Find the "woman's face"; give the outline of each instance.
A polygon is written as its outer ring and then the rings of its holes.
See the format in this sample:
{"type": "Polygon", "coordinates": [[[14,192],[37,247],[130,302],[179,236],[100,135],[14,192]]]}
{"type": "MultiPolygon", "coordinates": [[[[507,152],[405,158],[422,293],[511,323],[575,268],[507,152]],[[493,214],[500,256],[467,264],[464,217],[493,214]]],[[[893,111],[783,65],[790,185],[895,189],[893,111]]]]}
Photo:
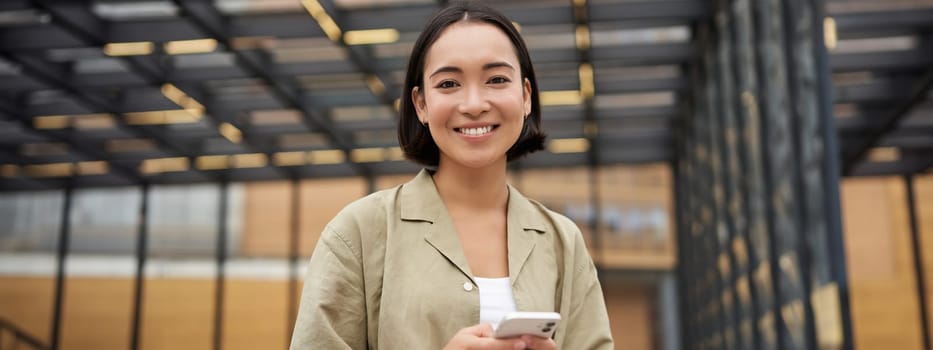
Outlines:
{"type": "Polygon", "coordinates": [[[419,118],[422,122],[427,122],[432,136],[440,150],[439,167],[455,165],[472,168],[481,168],[506,163],[506,153],[517,140],[521,132],[524,118],[531,110],[531,96],[530,83],[521,77],[521,69],[514,47],[506,34],[493,25],[480,22],[461,21],[447,27],[430,47],[425,57],[423,91],[416,87],[410,92],[419,118]]]}

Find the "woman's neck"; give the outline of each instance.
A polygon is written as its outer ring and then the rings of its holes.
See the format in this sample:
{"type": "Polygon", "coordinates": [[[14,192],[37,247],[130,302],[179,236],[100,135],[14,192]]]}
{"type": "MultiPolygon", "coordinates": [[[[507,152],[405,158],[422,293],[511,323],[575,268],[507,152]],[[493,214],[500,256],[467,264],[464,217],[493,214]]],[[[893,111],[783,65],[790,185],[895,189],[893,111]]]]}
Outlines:
{"type": "Polygon", "coordinates": [[[440,196],[449,210],[477,210],[506,209],[509,195],[506,178],[506,163],[504,158],[501,165],[498,164],[479,169],[465,168],[443,164],[439,166],[433,177],[440,196]]]}

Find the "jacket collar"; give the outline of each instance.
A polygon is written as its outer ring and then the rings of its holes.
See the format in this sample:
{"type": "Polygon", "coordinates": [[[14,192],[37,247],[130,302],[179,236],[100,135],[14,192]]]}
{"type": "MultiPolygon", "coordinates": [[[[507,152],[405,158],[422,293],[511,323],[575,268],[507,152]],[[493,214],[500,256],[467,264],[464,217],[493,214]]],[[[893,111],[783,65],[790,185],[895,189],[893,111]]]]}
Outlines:
{"type": "MultiPolygon", "coordinates": [[[[432,224],[425,232],[425,240],[441,253],[465,275],[472,280],[473,275],[467,262],[453,224],[439,195],[430,173],[423,169],[415,178],[403,185],[400,191],[400,218],[406,221],[420,221],[432,224]]],[[[516,282],[524,265],[535,246],[535,235],[527,235],[533,232],[540,234],[546,232],[546,217],[529,200],[513,187],[509,185],[509,201],[507,205],[508,255],[509,273],[512,285],[516,282]]]]}
{"type": "MultiPolygon", "coordinates": [[[[440,197],[430,171],[422,169],[413,179],[403,185],[400,191],[400,215],[402,220],[413,221],[424,221],[434,223],[443,216],[447,216],[446,209],[440,197]]],[[[531,230],[540,233],[546,232],[545,223],[546,219],[539,209],[534,206],[532,202],[509,184],[508,214],[509,224],[513,223],[512,218],[524,230],[531,230]]]]}

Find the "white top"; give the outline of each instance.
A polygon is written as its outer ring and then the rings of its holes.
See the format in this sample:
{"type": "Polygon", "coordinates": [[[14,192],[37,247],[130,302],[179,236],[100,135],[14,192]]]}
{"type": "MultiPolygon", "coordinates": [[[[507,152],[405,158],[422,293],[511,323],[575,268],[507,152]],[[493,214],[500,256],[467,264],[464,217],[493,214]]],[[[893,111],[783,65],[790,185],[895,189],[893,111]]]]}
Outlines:
{"type": "Polygon", "coordinates": [[[495,329],[500,321],[507,313],[516,311],[516,307],[509,277],[497,278],[487,278],[473,277],[479,288],[480,298],[480,323],[490,323],[495,329]]]}

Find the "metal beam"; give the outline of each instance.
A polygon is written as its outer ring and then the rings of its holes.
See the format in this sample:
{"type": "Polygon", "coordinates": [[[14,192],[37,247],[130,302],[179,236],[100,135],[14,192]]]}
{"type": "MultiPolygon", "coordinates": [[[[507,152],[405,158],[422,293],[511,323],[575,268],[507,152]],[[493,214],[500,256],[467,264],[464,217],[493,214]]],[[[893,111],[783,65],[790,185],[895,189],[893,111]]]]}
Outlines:
{"type": "Polygon", "coordinates": [[[698,21],[710,16],[711,10],[708,2],[697,1],[674,0],[676,1],[649,1],[615,2],[600,4],[593,4],[590,9],[590,21],[594,22],[609,21],[623,21],[645,19],[678,19],[688,21],[698,21]]]}
{"type": "MultiPolygon", "coordinates": [[[[582,99],[582,117],[583,121],[580,130],[590,146],[586,151],[587,167],[587,172],[589,183],[589,205],[593,210],[593,214],[588,223],[592,245],[591,250],[594,254],[598,276],[603,277],[605,272],[601,265],[604,257],[603,240],[604,233],[600,228],[600,224],[603,220],[602,215],[602,192],[599,185],[600,181],[599,161],[603,153],[599,123],[596,117],[595,92],[595,69],[593,65],[593,50],[591,46],[590,23],[591,9],[588,4],[570,1],[572,8],[572,18],[577,34],[575,55],[578,62],[577,66],[578,74],[578,86],[582,99]],[[585,33],[585,46],[580,41],[580,33],[585,33]],[[583,89],[591,89],[587,94],[583,89]],[[588,72],[584,71],[584,67],[588,67],[588,72]],[[588,82],[591,86],[583,86],[588,82]]],[[[532,57],[538,59],[539,55],[531,53],[532,57]]]]}
{"type": "MultiPolygon", "coordinates": [[[[197,26],[183,18],[172,18],[170,19],[144,19],[129,21],[115,21],[108,23],[102,37],[111,42],[129,42],[148,41],[159,43],[177,40],[202,39],[203,35],[197,26]]],[[[319,37],[324,35],[305,12],[268,15],[254,15],[231,18],[231,37],[273,37],[281,39],[319,37]]],[[[6,28],[0,32],[0,50],[43,50],[47,49],[87,47],[86,42],[69,30],[44,24],[6,28]]],[[[94,16],[81,9],[73,13],[66,11],[51,12],[67,16],[94,16]]],[[[67,2],[51,2],[45,1],[37,5],[56,8],[65,4],[72,6],[85,3],[67,4],[67,2]]]]}
{"type": "Polygon", "coordinates": [[[27,159],[18,154],[15,149],[7,148],[0,148],[0,164],[27,164],[27,159]]]}
{"type": "Polygon", "coordinates": [[[55,291],[53,302],[53,310],[50,339],[50,350],[58,350],[62,344],[60,340],[64,307],[64,298],[66,282],[65,261],[70,248],[71,226],[71,215],[73,200],[73,185],[67,184],[64,190],[64,196],[63,200],[59,230],[59,234],[57,242],[56,265],[55,291]]]}
{"type": "Polygon", "coordinates": [[[933,167],[933,158],[927,158],[926,160],[921,162],[919,166],[913,169],[912,168],[912,173],[920,173],[930,171],[933,167]]]}
{"type": "MultiPolygon", "coordinates": [[[[858,113],[851,115],[842,117],[837,115],[835,124],[839,132],[842,134],[860,129],[873,128],[879,125],[879,121],[884,113],[888,110],[887,106],[879,106],[859,107],[858,113]]],[[[906,118],[900,126],[906,126],[910,123],[915,123],[920,122],[913,118],[906,118]]]]}
{"type": "MultiPolygon", "coordinates": [[[[383,85],[383,92],[372,91],[372,94],[377,96],[383,104],[394,109],[395,100],[402,97],[402,93],[395,88],[392,77],[375,64],[379,62],[371,46],[367,45],[350,46],[342,38],[337,44],[344,48],[350,59],[363,75],[377,77],[383,85]]],[[[348,24],[342,19],[349,13],[353,11],[340,11],[332,0],[320,0],[321,5],[330,12],[334,14],[333,18],[338,27],[343,28],[344,31],[349,30],[348,24]]]]}
{"type": "Polygon", "coordinates": [[[910,174],[917,174],[922,172],[929,168],[931,162],[928,150],[927,152],[915,153],[911,152],[907,153],[903,153],[900,159],[896,161],[886,162],[862,162],[856,165],[852,172],[849,176],[855,177],[866,176],[888,176],[910,174]]]}
{"type": "Polygon", "coordinates": [[[915,284],[917,290],[921,337],[924,350],[929,350],[933,349],[931,344],[928,296],[926,290],[926,275],[924,271],[924,260],[922,242],[920,238],[920,230],[918,222],[918,212],[916,200],[916,192],[914,184],[914,174],[909,174],[904,176],[908,215],[911,232],[911,237],[912,259],[914,267],[915,284]]]}
{"type": "Polygon", "coordinates": [[[45,50],[57,48],[77,48],[86,46],[82,41],[63,28],[54,27],[42,24],[44,25],[25,26],[6,28],[0,32],[0,51],[41,50],[45,50]]]}
{"type": "MultiPolygon", "coordinates": [[[[212,67],[180,67],[169,62],[164,62],[167,68],[163,80],[181,83],[190,82],[201,82],[211,80],[224,80],[245,79],[254,77],[250,73],[234,65],[219,65],[212,67]]],[[[275,63],[267,59],[263,63],[269,74],[277,78],[300,76],[311,76],[315,75],[324,76],[338,74],[351,74],[356,73],[351,62],[343,61],[328,61],[275,63]]],[[[75,85],[85,87],[105,87],[118,86],[125,87],[141,86],[146,85],[132,74],[124,72],[90,73],[76,72],[73,77],[75,85]]],[[[19,81],[0,81],[0,87],[14,88],[23,85],[19,81]]]]}
{"type": "MultiPolygon", "coordinates": [[[[602,146],[606,150],[600,158],[600,165],[605,166],[625,164],[652,164],[671,160],[673,156],[670,150],[650,147],[637,149],[638,143],[634,142],[628,146],[610,150],[609,146],[602,146]]],[[[575,167],[586,166],[587,160],[584,153],[553,154],[546,152],[537,152],[524,159],[522,165],[526,169],[552,169],[556,167],[575,167]]],[[[290,167],[301,179],[311,179],[359,176],[358,172],[347,163],[332,165],[310,165],[290,167]]],[[[11,179],[3,178],[0,182],[0,192],[8,192],[30,190],[39,190],[63,188],[65,183],[60,179],[49,178],[35,179],[11,179]]],[[[162,173],[158,177],[146,178],[152,184],[180,184],[217,183],[213,180],[196,171],[162,173]]],[[[282,176],[271,169],[237,169],[226,174],[226,179],[231,182],[242,182],[284,180],[282,176]]],[[[373,173],[382,175],[403,174],[411,174],[417,172],[420,167],[412,162],[404,161],[389,161],[385,162],[366,163],[373,173]]],[[[82,177],[74,179],[77,187],[93,187],[129,186],[133,183],[99,182],[82,182],[82,177]]]]}
{"type": "Polygon", "coordinates": [[[40,9],[51,15],[54,22],[69,34],[84,42],[96,40],[106,31],[106,23],[101,20],[92,12],[89,3],[82,1],[64,1],[34,0],[33,3],[40,9]]]}
{"type": "MultiPolygon", "coordinates": [[[[89,6],[85,3],[66,3],[58,2],[53,5],[48,1],[40,1],[39,6],[44,10],[50,13],[56,23],[74,33],[86,43],[92,46],[102,46],[107,43],[106,32],[106,24],[90,11],[89,6]]],[[[121,61],[137,75],[142,77],[145,82],[159,91],[150,91],[152,106],[123,106],[125,111],[139,111],[155,109],[162,109],[160,105],[169,105],[164,109],[174,108],[163,96],[160,90],[164,83],[175,83],[165,79],[171,70],[166,71],[162,66],[160,55],[147,55],[139,56],[122,57],[121,61]]],[[[204,101],[206,97],[201,90],[193,87],[186,87],[187,94],[200,101],[204,101]]],[[[244,138],[247,145],[257,151],[261,150],[254,145],[251,139],[244,138]]],[[[206,113],[210,115],[211,110],[207,109],[206,113]]],[[[271,154],[266,154],[271,160],[271,154]]]]}
{"type": "MultiPolygon", "coordinates": [[[[348,155],[354,147],[354,142],[342,134],[332,123],[327,116],[315,111],[301,100],[301,89],[292,82],[281,79],[276,79],[267,69],[267,59],[256,52],[233,50],[237,63],[253,76],[257,77],[267,84],[275,95],[284,105],[302,112],[304,123],[310,128],[324,132],[336,148],[342,150],[348,155]]],[[[200,30],[226,47],[232,47],[232,38],[228,23],[210,1],[188,1],[174,0],[174,2],[200,30]]],[[[354,163],[354,166],[361,175],[370,172],[365,166],[354,163]]]]}
{"type": "Polygon", "coordinates": [[[642,44],[634,45],[627,45],[607,47],[594,47],[592,50],[592,59],[597,62],[604,61],[613,62],[617,64],[637,66],[639,65],[679,64],[688,62],[690,57],[695,56],[694,47],[688,42],[681,43],[642,44]]]}
{"type": "Polygon", "coordinates": [[[868,83],[851,85],[849,84],[834,86],[833,97],[835,103],[879,102],[889,102],[901,98],[903,95],[901,88],[904,86],[910,86],[913,79],[900,78],[874,80],[868,83]]]}
{"type": "MultiPolygon", "coordinates": [[[[63,131],[47,129],[34,129],[31,120],[26,116],[19,113],[20,108],[11,102],[4,99],[0,99],[0,111],[14,118],[23,131],[28,131],[36,134],[43,138],[53,142],[67,143],[70,147],[70,151],[74,151],[90,160],[103,160],[108,162],[109,166],[117,172],[119,176],[123,177],[130,181],[135,182],[142,181],[142,177],[133,169],[113,162],[113,158],[88,146],[84,143],[76,141],[73,133],[67,131],[63,131]]],[[[25,158],[17,156],[17,159],[25,161],[25,158]]]]}
{"type": "Polygon", "coordinates": [[[682,76],[657,79],[644,79],[616,81],[606,81],[597,76],[595,80],[595,89],[601,94],[632,93],[643,92],[666,91],[683,91],[687,89],[688,85],[686,78],[682,76]]]}
{"type": "Polygon", "coordinates": [[[839,39],[846,39],[852,37],[882,37],[890,35],[894,31],[906,33],[915,33],[933,28],[933,9],[897,9],[880,11],[828,14],[833,17],[836,23],[837,35],[839,39]]]}
{"type": "MultiPolygon", "coordinates": [[[[75,74],[69,79],[76,86],[90,93],[109,91],[116,87],[122,87],[121,92],[125,98],[120,100],[120,108],[125,111],[141,111],[173,108],[170,102],[161,94],[158,84],[154,82],[141,84],[135,73],[120,73],[124,78],[117,78],[117,74],[108,74],[102,83],[100,74],[75,74]]],[[[208,111],[208,115],[216,119],[220,116],[241,111],[284,108],[274,96],[250,94],[238,96],[234,95],[212,96],[195,86],[198,81],[189,77],[177,80],[173,77],[185,75],[178,70],[167,75],[162,82],[170,82],[192,95],[197,94],[208,111]],[[216,104],[209,102],[214,98],[218,99],[216,104]]],[[[649,92],[673,92],[686,90],[686,80],[682,77],[612,81],[602,81],[597,75],[595,83],[596,91],[601,95],[649,92]]],[[[373,97],[371,91],[362,88],[335,92],[311,92],[300,95],[301,102],[321,108],[331,108],[345,106],[369,106],[384,105],[383,101],[373,97]]],[[[104,112],[97,110],[87,110],[83,105],[67,103],[68,104],[52,104],[30,105],[27,114],[32,115],[78,114],[104,112]]],[[[240,79],[248,76],[228,69],[225,74],[212,77],[210,79],[240,79]]],[[[550,90],[571,90],[577,88],[577,81],[560,86],[551,86],[550,90]]],[[[547,82],[539,81],[539,88],[547,82]]],[[[5,86],[0,81],[0,89],[5,86]]],[[[603,108],[599,113],[605,113],[603,108]]],[[[549,119],[554,115],[548,114],[549,119]]]]}
{"type": "Polygon", "coordinates": [[[228,236],[227,215],[228,217],[229,184],[226,180],[219,183],[219,191],[217,227],[216,256],[216,273],[214,287],[214,314],[212,336],[212,344],[214,350],[219,350],[223,348],[223,327],[225,304],[225,285],[226,279],[225,272],[225,268],[227,257],[227,244],[228,236]]]}
{"type": "Polygon", "coordinates": [[[26,10],[30,9],[29,2],[28,0],[7,0],[0,3],[0,11],[13,11],[26,10]]]}
{"type": "Polygon", "coordinates": [[[290,344],[293,337],[295,323],[297,318],[297,312],[296,308],[299,302],[298,287],[299,263],[299,259],[301,204],[301,182],[297,179],[290,180],[290,214],[289,223],[290,223],[287,247],[288,253],[288,270],[286,298],[287,305],[286,320],[286,344],[290,344]]]}
{"type": "Polygon", "coordinates": [[[829,66],[833,72],[856,71],[874,70],[881,71],[912,71],[921,70],[929,66],[929,57],[933,56],[933,48],[917,48],[917,49],[906,51],[890,51],[855,53],[830,53],[829,66]]]}
{"type": "MultiPolygon", "coordinates": [[[[23,73],[37,79],[52,88],[63,90],[68,93],[91,110],[98,110],[113,114],[118,117],[113,119],[117,125],[134,134],[157,141],[162,148],[173,154],[191,158],[195,155],[183,147],[174,143],[168,138],[161,134],[142,127],[131,127],[126,124],[124,112],[111,101],[74,86],[68,80],[68,71],[61,66],[47,62],[38,58],[21,54],[0,53],[7,60],[19,64],[23,73]]],[[[71,146],[79,147],[75,141],[71,146]]],[[[108,159],[107,157],[97,159],[108,159]]]]}
{"type": "MultiPolygon", "coordinates": [[[[172,153],[192,159],[194,155],[185,151],[185,147],[175,144],[168,138],[157,132],[153,132],[143,127],[133,128],[127,126],[122,115],[125,111],[118,108],[113,102],[90,93],[73,85],[66,77],[71,74],[69,69],[32,57],[19,54],[11,54],[3,56],[11,61],[19,64],[27,74],[36,78],[47,85],[66,91],[80,100],[91,109],[99,110],[117,115],[116,121],[118,125],[134,133],[141,134],[158,142],[160,146],[172,153]]],[[[105,37],[106,24],[91,12],[87,3],[55,2],[44,0],[38,0],[33,3],[39,8],[49,13],[56,24],[81,41],[92,46],[103,46],[107,41],[105,37]]],[[[137,57],[124,60],[149,82],[158,82],[162,73],[152,57],[137,57]]]]}
{"type": "Polygon", "coordinates": [[[136,267],[134,279],[134,295],[133,304],[130,349],[135,350],[139,349],[142,330],[140,326],[143,317],[142,313],[143,311],[142,304],[144,299],[145,271],[145,265],[147,260],[148,248],[148,235],[149,227],[148,223],[149,211],[148,205],[150,192],[150,185],[147,183],[143,183],[140,188],[141,192],[141,200],[136,223],[137,233],[136,252],[136,267]]]}
{"type": "MultiPolygon", "coordinates": [[[[591,4],[592,22],[618,22],[621,15],[625,22],[617,24],[631,29],[640,28],[667,27],[682,24],[708,16],[708,8],[703,2],[679,0],[659,2],[632,2],[601,4],[591,4]]],[[[323,33],[305,11],[273,14],[255,14],[229,17],[231,37],[273,37],[281,39],[323,37],[323,33]]],[[[342,12],[340,19],[341,29],[348,30],[394,28],[403,33],[420,32],[425,21],[439,8],[434,5],[411,5],[413,6],[368,8],[342,12]]],[[[145,19],[108,22],[104,37],[113,42],[151,41],[158,43],[176,40],[198,39],[204,36],[196,25],[182,18],[145,19]]],[[[86,47],[84,43],[68,31],[46,25],[31,25],[4,29],[0,34],[0,49],[29,49],[36,50],[69,47],[86,47]]],[[[568,6],[552,4],[535,4],[534,9],[527,6],[500,6],[508,16],[523,26],[539,26],[573,23],[567,14],[568,6]]],[[[87,11],[79,8],[75,15],[87,17],[87,11]]]]}
{"type": "Polygon", "coordinates": [[[858,144],[853,152],[844,157],[843,172],[844,175],[849,175],[853,172],[855,165],[863,160],[867,155],[870,149],[874,147],[881,139],[884,135],[895,129],[903,118],[916,106],[925,100],[933,87],[933,67],[930,67],[913,85],[910,93],[906,99],[898,103],[894,109],[883,119],[883,124],[872,132],[866,139],[858,144]]]}

